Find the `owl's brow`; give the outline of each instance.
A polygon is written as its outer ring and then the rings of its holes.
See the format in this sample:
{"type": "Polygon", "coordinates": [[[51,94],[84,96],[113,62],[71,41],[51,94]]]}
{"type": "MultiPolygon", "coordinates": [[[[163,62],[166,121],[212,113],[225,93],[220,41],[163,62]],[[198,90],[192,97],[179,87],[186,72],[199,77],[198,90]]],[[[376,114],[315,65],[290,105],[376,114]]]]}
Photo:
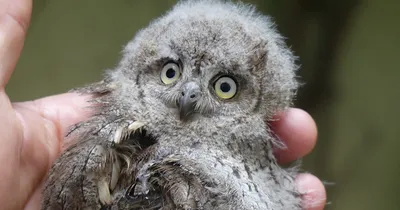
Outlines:
{"type": "Polygon", "coordinates": [[[220,72],[234,75],[238,73],[234,73],[236,72],[240,69],[240,65],[237,62],[233,61],[231,61],[233,62],[229,64],[225,63],[218,63],[218,67],[220,70],[220,72]]]}
{"type": "Polygon", "coordinates": [[[194,73],[198,75],[202,74],[201,73],[201,68],[200,70],[201,64],[201,63],[206,56],[206,53],[202,53],[198,55],[196,59],[195,57],[195,64],[194,64],[195,66],[194,73]]]}

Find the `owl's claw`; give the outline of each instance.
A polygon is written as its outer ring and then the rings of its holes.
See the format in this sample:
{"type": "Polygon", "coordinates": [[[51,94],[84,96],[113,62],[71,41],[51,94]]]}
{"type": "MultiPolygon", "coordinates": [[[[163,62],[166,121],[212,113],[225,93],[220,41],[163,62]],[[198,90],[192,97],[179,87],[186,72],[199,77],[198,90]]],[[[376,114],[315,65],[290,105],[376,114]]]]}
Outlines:
{"type": "Polygon", "coordinates": [[[98,183],[98,187],[99,199],[103,206],[104,205],[110,205],[112,201],[111,193],[110,192],[109,183],[105,180],[100,180],[98,183]]]}
{"type": "Polygon", "coordinates": [[[144,123],[139,121],[136,121],[132,123],[128,126],[128,129],[131,133],[137,131],[135,130],[139,130],[145,125],[144,123]]]}
{"type": "Polygon", "coordinates": [[[143,126],[145,125],[144,123],[139,121],[136,121],[132,123],[125,127],[119,127],[115,132],[112,142],[116,144],[119,144],[124,140],[131,134],[138,130],[140,131],[143,126]]]}
{"type": "Polygon", "coordinates": [[[119,127],[115,132],[112,142],[116,144],[122,143],[121,142],[125,137],[125,132],[126,134],[125,129],[126,131],[125,127],[119,127]]]}

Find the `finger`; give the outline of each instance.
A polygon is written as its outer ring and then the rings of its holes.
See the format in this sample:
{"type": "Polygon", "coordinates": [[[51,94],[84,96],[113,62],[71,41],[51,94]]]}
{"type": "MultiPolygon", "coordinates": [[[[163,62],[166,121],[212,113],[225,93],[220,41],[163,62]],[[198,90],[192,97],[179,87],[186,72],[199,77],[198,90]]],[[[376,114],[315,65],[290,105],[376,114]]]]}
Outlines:
{"type": "Polygon", "coordinates": [[[303,194],[302,197],[302,201],[303,207],[307,210],[321,210],[324,208],[326,201],[326,192],[324,186],[319,179],[314,176],[310,174],[300,174],[296,179],[296,183],[301,194],[303,194]]]}
{"type": "Polygon", "coordinates": [[[27,26],[28,26],[31,12],[31,0],[0,0],[0,114],[1,118],[0,123],[0,164],[3,170],[0,179],[0,185],[1,193],[7,192],[7,195],[3,194],[0,195],[0,202],[3,208],[10,209],[17,209],[25,205],[20,201],[13,196],[21,196],[18,191],[21,185],[19,181],[20,167],[20,154],[22,147],[22,137],[21,126],[12,108],[8,98],[4,91],[4,87],[9,79],[19,57],[22,48],[27,26]]]}
{"type": "Polygon", "coordinates": [[[30,198],[28,202],[25,206],[24,210],[36,210],[41,209],[42,192],[44,188],[44,182],[42,182],[42,183],[39,188],[38,186],[35,191],[30,198]]]}
{"type": "Polygon", "coordinates": [[[22,108],[31,110],[36,113],[37,113],[44,119],[45,119],[53,124],[54,130],[50,131],[55,133],[56,139],[47,139],[50,141],[57,141],[60,143],[64,139],[65,135],[71,126],[86,119],[91,115],[92,111],[89,107],[88,101],[92,98],[89,96],[84,96],[79,94],[73,93],[66,93],[58,95],[51,96],[31,101],[15,103],[12,105],[16,108],[22,108]]]}
{"type": "Polygon", "coordinates": [[[15,196],[19,198],[20,202],[25,201],[29,198],[40,183],[51,163],[57,156],[59,148],[57,141],[48,141],[48,139],[56,139],[54,124],[42,117],[37,113],[26,108],[17,106],[15,108],[15,112],[20,122],[23,135],[23,145],[20,152],[20,157],[19,172],[13,176],[19,177],[19,187],[15,187],[19,190],[15,196]]]}
{"type": "Polygon", "coordinates": [[[12,104],[14,109],[10,112],[15,114],[19,127],[16,129],[22,131],[20,136],[11,138],[12,140],[19,139],[24,139],[17,154],[18,158],[15,165],[9,168],[14,169],[14,178],[9,180],[17,180],[18,183],[12,186],[15,195],[14,199],[19,203],[12,204],[9,202],[13,207],[22,207],[27,199],[32,196],[44,177],[51,165],[60,153],[62,141],[67,127],[84,119],[88,116],[88,111],[85,111],[86,101],[89,97],[80,96],[76,94],[63,94],[32,101],[12,104]]]}
{"type": "Polygon", "coordinates": [[[317,128],[315,123],[311,116],[306,112],[300,109],[294,108],[290,108],[287,112],[278,114],[276,117],[276,120],[271,122],[271,126],[274,131],[280,138],[284,142],[287,147],[283,149],[277,149],[275,153],[277,158],[280,163],[287,163],[302,157],[310,152],[314,147],[316,143],[317,137],[317,128]]]}
{"type": "Polygon", "coordinates": [[[9,79],[15,67],[23,46],[24,40],[30,20],[32,4],[32,0],[0,0],[0,90],[3,90],[9,79]]]}

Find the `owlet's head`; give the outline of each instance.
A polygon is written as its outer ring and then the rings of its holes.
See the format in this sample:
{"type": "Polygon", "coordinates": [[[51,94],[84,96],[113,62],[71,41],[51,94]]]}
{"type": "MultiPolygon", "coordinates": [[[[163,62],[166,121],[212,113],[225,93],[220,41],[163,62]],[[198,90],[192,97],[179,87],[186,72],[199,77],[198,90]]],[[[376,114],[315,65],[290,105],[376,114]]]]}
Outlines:
{"type": "Polygon", "coordinates": [[[164,16],[156,20],[138,34],[126,47],[123,52],[123,58],[116,70],[109,74],[111,82],[115,83],[116,88],[115,95],[122,107],[131,111],[133,116],[143,121],[162,122],[170,124],[188,124],[198,121],[207,122],[208,119],[235,120],[252,116],[257,116],[264,119],[285,108],[291,103],[297,84],[294,78],[294,72],[296,68],[295,59],[290,50],[284,44],[281,37],[275,30],[269,18],[257,13],[253,7],[243,4],[236,4],[219,1],[202,0],[198,1],[182,1],[164,16]]]}

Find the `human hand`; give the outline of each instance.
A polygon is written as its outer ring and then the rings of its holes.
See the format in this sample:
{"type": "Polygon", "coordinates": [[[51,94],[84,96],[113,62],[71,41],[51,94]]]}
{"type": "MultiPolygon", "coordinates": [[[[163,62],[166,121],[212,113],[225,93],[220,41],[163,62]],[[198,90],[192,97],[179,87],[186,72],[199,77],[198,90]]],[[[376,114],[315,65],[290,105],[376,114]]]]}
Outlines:
{"type": "MultiPolygon", "coordinates": [[[[5,86],[11,75],[19,57],[30,20],[32,0],[0,0],[0,134],[0,163],[2,167],[0,178],[0,202],[4,209],[39,209],[44,178],[51,165],[61,152],[64,144],[64,136],[69,126],[86,119],[90,114],[86,108],[88,97],[70,93],[48,97],[32,101],[17,103],[11,103],[5,92],[5,86]]],[[[288,146],[287,150],[276,151],[276,155],[282,163],[290,162],[309,153],[315,145],[317,133],[315,123],[307,113],[298,109],[290,109],[288,112],[277,116],[280,120],[271,123],[274,130],[288,146]]],[[[325,190],[321,182],[315,177],[308,174],[302,174],[297,177],[297,182],[302,193],[305,193],[304,199],[304,205],[307,210],[322,210],[325,203],[325,190]]]]}

